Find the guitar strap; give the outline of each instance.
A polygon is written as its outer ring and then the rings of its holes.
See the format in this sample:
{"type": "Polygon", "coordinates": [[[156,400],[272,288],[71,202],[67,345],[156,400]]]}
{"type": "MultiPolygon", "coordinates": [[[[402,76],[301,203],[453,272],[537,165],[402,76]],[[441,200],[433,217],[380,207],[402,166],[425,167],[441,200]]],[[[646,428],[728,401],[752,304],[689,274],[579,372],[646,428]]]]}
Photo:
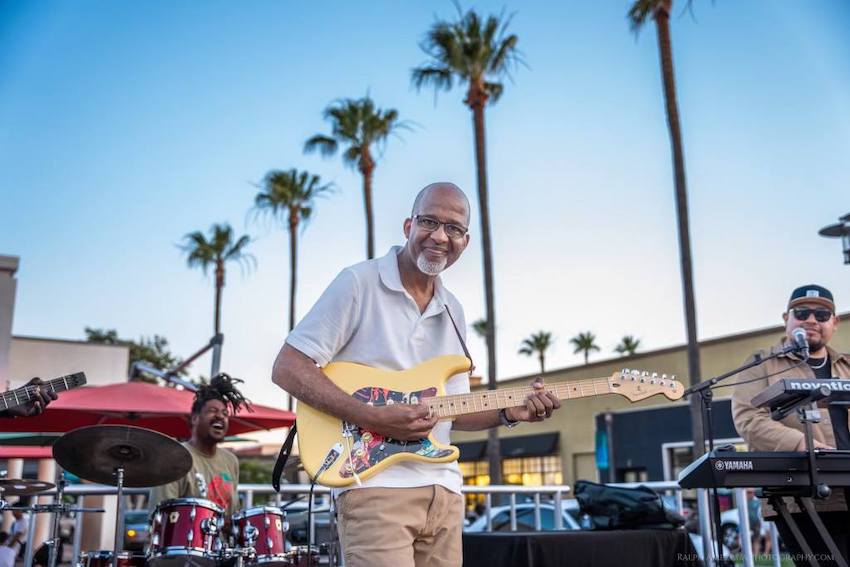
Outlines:
{"type": "Polygon", "coordinates": [[[475,368],[471,354],[468,349],[467,346],[451,313],[448,305],[446,303],[445,308],[447,313],[455,330],[462,348],[465,355],[470,361],[470,367],[468,371],[471,378],[474,368],[475,368]]]}
{"type": "Polygon", "coordinates": [[[280,491],[280,479],[287,461],[288,461],[297,430],[297,423],[294,422],[284,442],[278,455],[273,469],[272,478],[272,485],[276,493],[280,491]]]}
{"type": "MultiPolygon", "coordinates": [[[[272,477],[272,485],[276,493],[280,491],[280,481],[285,465],[289,458],[297,431],[297,423],[293,423],[277,457],[273,470],[272,477]]],[[[465,355],[470,361],[470,367],[468,371],[471,377],[474,367],[471,355],[448,306],[444,306],[458,338],[465,355]]]]}

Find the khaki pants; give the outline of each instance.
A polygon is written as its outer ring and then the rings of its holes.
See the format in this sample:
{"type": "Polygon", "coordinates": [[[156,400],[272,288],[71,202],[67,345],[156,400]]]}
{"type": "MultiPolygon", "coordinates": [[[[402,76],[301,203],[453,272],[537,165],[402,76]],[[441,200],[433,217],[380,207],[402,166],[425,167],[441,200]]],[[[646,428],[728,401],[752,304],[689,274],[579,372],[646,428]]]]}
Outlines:
{"type": "Polygon", "coordinates": [[[362,488],[345,491],[337,501],[340,540],[346,567],[459,567],[462,563],[461,535],[463,515],[463,500],[461,496],[437,485],[412,488],[362,488]]]}

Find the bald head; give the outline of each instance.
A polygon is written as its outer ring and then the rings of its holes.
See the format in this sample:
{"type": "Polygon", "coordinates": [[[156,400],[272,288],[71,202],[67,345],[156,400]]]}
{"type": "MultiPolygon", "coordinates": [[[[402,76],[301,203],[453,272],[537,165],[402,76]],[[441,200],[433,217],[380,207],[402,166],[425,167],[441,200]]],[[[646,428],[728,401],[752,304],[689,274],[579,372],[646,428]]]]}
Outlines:
{"type": "Polygon", "coordinates": [[[425,186],[417,195],[414,201],[412,209],[411,218],[420,213],[423,207],[423,203],[434,200],[439,201],[446,199],[460,199],[465,212],[466,222],[468,226],[470,219],[470,205],[467,197],[463,191],[455,184],[448,182],[437,182],[425,186]]]}

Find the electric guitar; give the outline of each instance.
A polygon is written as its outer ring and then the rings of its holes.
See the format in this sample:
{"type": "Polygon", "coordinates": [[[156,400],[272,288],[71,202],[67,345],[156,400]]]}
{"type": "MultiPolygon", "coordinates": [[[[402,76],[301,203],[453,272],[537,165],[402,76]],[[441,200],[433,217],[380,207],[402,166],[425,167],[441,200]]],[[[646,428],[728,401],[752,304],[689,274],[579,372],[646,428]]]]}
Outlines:
{"type": "Polygon", "coordinates": [[[58,392],[69,390],[86,384],[86,377],[84,373],[80,372],[61,377],[39,384],[30,384],[8,391],[0,393],[0,399],[2,403],[0,410],[8,410],[25,404],[31,401],[35,396],[35,392],[36,388],[58,392]]]}
{"type": "MultiPolygon", "coordinates": [[[[366,430],[320,411],[300,401],[297,410],[298,438],[301,461],[307,473],[320,484],[333,487],[347,486],[372,475],[397,462],[411,460],[439,463],[456,460],[460,453],[456,446],[439,444],[432,436],[416,441],[400,441],[366,430]]],[[[349,362],[330,363],[322,371],[340,388],[362,402],[372,405],[417,404],[424,400],[433,415],[442,420],[451,420],[458,416],[491,410],[525,405],[526,396],[534,389],[528,386],[450,395],[445,395],[444,384],[449,378],[470,368],[470,361],[462,355],[439,356],[405,371],[389,371],[349,362]]],[[[671,400],[682,398],[684,386],[673,378],[625,369],[603,378],[579,380],[546,385],[546,389],[562,400],[618,393],[633,402],[661,393],[671,400]]]]}

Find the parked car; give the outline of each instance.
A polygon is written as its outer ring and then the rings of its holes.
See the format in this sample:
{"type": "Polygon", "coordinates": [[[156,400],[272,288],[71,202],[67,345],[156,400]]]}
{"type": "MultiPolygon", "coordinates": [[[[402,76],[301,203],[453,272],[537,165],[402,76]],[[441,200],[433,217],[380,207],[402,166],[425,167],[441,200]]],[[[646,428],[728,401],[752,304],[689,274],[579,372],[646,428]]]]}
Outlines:
{"type": "MultiPolygon", "coordinates": [[[[286,518],[289,528],[287,534],[287,539],[294,545],[307,545],[309,537],[308,511],[298,506],[294,511],[292,508],[286,509],[286,518]]],[[[315,538],[312,545],[318,545],[331,541],[330,532],[330,512],[329,508],[326,504],[325,506],[315,506],[312,511],[315,533],[315,538]]]]}
{"type": "MultiPolygon", "coordinates": [[[[516,515],[517,531],[535,531],[534,503],[518,503],[516,507],[516,515]]],[[[510,506],[496,506],[491,508],[492,531],[511,531],[510,506]]],[[[541,503],[540,508],[541,529],[546,531],[555,530],[554,505],[547,503],[541,503]]],[[[565,500],[562,507],[562,530],[580,530],[580,525],[567,508],[565,500]]],[[[483,514],[464,528],[464,532],[483,532],[487,530],[487,514],[483,514]]]]}
{"type": "Polygon", "coordinates": [[[125,512],[124,519],[124,549],[131,551],[142,551],[147,545],[150,538],[150,533],[149,518],[150,514],[148,510],[144,509],[142,510],[129,510],[125,512]]]}

